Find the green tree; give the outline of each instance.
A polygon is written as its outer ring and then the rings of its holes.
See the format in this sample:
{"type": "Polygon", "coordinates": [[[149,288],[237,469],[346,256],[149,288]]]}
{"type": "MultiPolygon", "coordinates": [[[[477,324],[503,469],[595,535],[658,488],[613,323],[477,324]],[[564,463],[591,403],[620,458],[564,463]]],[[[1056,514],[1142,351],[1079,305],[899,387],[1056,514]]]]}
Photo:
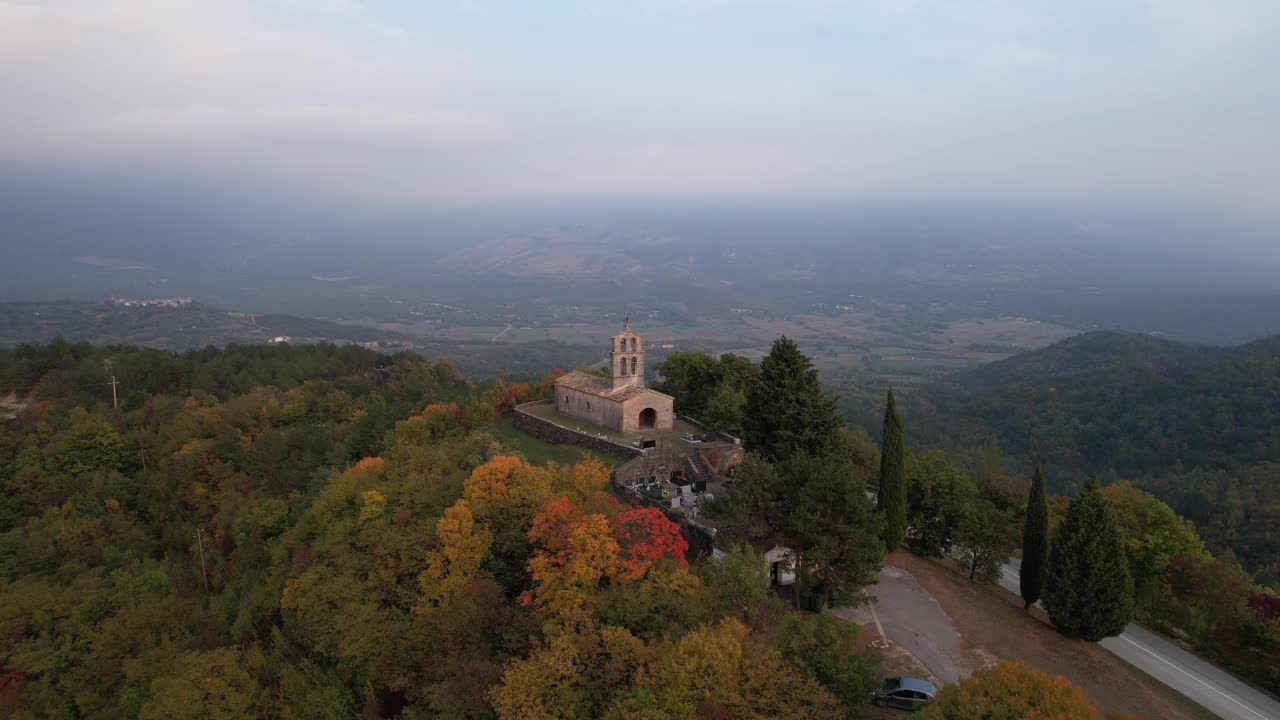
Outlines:
{"type": "Polygon", "coordinates": [[[1099,490],[1097,479],[1093,477],[1072,501],[1051,547],[1046,575],[1046,591],[1042,602],[1051,620],[1061,633],[1072,638],[1093,641],[1119,634],[1132,619],[1134,610],[1133,583],[1126,558],[1124,541],[1109,503],[1099,490]]]}
{"type": "Polygon", "coordinates": [[[861,601],[860,589],[875,582],[884,553],[879,519],[865,495],[865,478],[847,457],[840,455],[821,458],[801,454],[779,465],[778,473],[790,486],[789,500],[785,506],[785,525],[781,534],[796,552],[799,563],[797,593],[812,580],[812,586],[807,589],[823,607],[828,604],[846,605],[861,601]]]}
{"type": "Polygon", "coordinates": [[[124,444],[115,427],[108,421],[90,416],[83,408],[75,407],[69,414],[70,427],[62,441],[56,445],[56,463],[59,469],[71,474],[83,474],[100,468],[117,469],[123,463],[125,452],[124,444]]]}
{"type": "Polygon", "coordinates": [[[1041,469],[1037,466],[1034,473],[1025,513],[1022,544],[1022,554],[1020,572],[1020,592],[1024,602],[1024,609],[1028,609],[1040,599],[1043,590],[1048,554],[1048,511],[1044,479],[1041,469]]]}
{"type": "Polygon", "coordinates": [[[960,513],[956,536],[956,555],[968,567],[970,580],[981,580],[985,582],[994,582],[998,580],[1003,565],[1013,554],[1018,545],[1016,517],[1001,506],[985,498],[975,497],[967,500],[960,513]]]}
{"type": "Polygon", "coordinates": [[[837,618],[825,610],[815,615],[803,616],[791,615],[786,618],[779,631],[776,643],[785,660],[794,667],[808,672],[844,704],[852,718],[855,710],[866,704],[879,679],[880,655],[867,651],[859,640],[859,631],[857,626],[837,618]]]}
{"type": "Polygon", "coordinates": [[[745,621],[768,602],[770,581],[768,567],[762,555],[755,552],[748,544],[739,544],[719,558],[709,558],[702,563],[701,572],[705,585],[713,596],[718,607],[735,612],[740,620],[745,621]]]}
{"type": "Polygon", "coordinates": [[[1107,486],[1102,491],[1113,509],[1124,539],[1129,566],[1134,579],[1136,601],[1139,607],[1148,608],[1160,589],[1173,559],[1178,557],[1208,559],[1209,555],[1191,522],[1179,516],[1164,502],[1124,481],[1107,486]]]}
{"type": "Polygon", "coordinates": [[[707,402],[705,410],[700,419],[711,427],[737,436],[742,434],[747,398],[745,388],[723,380],[716,388],[707,402]]]}
{"type": "Polygon", "coordinates": [[[711,394],[718,384],[715,368],[716,361],[710,354],[697,352],[675,352],[653,368],[662,378],[661,382],[655,385],[655,389],[674,396],[677,411],[696,418],[705,419],[704,415],[711,394]]]}
{"type": "Polygon", "coordinates": [[[906,457],[902,424],[897,414],[893,389],[889,388],[884,419],[877,505],[878,509],[884,516],[884,544],[890,551],[900,546],[905,538],[907,519],[906,457]]]}
{"type": "Polygon", "coordinates": [[[676,411],[699,419],[717,429],[740,435],[747,396],[760,377],[760,366],[748,359],[728,352],[715,358],[706,353],[677,352],[654,367],[663,380],[654,388],[676,397],[676,411]]]}
{"type": "Polygon", "coordinates": [[[373,393],[367,398],[363,412],[355,423],[348,442],[348,455],[353,462],[366,457],[378,456],[383,450],[385,433],[389,428],[392,419],[385,400],[380,393],[373,393]]]}
{"type": "Polygon", "coordinates": [[[801,453],[819,457],[829,454],[843,422],[838,412],[837,401],[824,395],[817,373],[809,357],[800,352],[794,341],[783,336],[774,342],[770,353],[762,360],[760,380],[749,390],[744,421],[744,438],[748,448],[773,462],[801,453]]]}
{"type": "Polygon", "coordinates": [[[260,691],[258,684],[244,667],[238,651],[234,648],[221,648],[205,652],[190,652],[174,658],[168,672],[152,682],[152,698],[141,710],[138,716],[141,720],[236,720],[257,715],[256,708],[260,691]]]}
{"type": "Polygon", "coordinates": [[[820,603],[843,604],[860,601],[859,590],[874,581],[884,553],[881,521],[865,494],[866,473],[844,454],[821,457],[798,455],[774,465],[751,453],[737,471],[738,487],[728,501],[730,513],[753,537],[764,538],[789,546],[796,554],[798,577],[792,601],[799,603],[801,591],[815,595],[820,603]]]}
{"type": "Polygon", "coordinates": [[[907,465],[908,491],[907,513],[908,523],[907,543],[913,552],[921,556],[940,558],[949,553],[959,523],[963,497],[969,484],[960,469],[935,451],[911,458],[907,465]]]}

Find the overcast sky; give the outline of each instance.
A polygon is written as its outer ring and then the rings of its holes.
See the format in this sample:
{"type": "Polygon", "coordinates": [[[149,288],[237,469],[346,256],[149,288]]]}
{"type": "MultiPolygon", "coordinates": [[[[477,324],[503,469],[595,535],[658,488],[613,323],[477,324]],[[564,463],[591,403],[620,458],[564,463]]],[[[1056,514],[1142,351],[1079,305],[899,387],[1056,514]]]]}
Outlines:
{"type": "Polygon", "coordinates": [[[379,208],[443,207],[520,201],[636,198],[959,199],[1056,201],[1189,208],[1280,217],[1280,3],[1276,0],[747,0],[367,0],[16,0],[0,0],[0,164],[9,171],[114,179],[174,178],[305,200],[379,208]]]}

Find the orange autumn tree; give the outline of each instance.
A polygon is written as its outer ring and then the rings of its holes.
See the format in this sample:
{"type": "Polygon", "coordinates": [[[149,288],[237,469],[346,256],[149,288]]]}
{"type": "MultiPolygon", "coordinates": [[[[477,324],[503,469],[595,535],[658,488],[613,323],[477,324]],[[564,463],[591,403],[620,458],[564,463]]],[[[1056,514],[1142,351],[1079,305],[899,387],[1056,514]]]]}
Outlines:
{"type": "Polygon", "coordinates": [[[572,464],[549,463],[544,468],[529,464],[524,458],[514,455],[500,455],[475,468],[464,483],[464,497],[473,503],[477,510],[502,505],[512,505],[526,509],[531,514],[554,496],[562,495],[576,503],[584,503],[599,512],[610,515],[616,512],[617,504],[612,497],[603,492],[609,481],[612,468],[595,457],[587,456],[572,464]]]}
{"type": "Polygon", "coordinates": [[[528,538],[535,547],[526,566],[536,586],[522,596],[522,602],[540,609],[550,617],[584,617],[588,601],[610,583],[644,580],[668,591],[686,593],[696,588],[696,579],[688,573],[684,554],[688,547],[677,526],[654,508],[624,508],[607,496],[596,494],[588,497],[586,509],[563,495],[547,501],[533,518],[528,538]],[[650,571],[661,560],[670,560],[667,571],[655,574],[650,571]]]}
{"type": "Polygon", "coordinates": [[[569,534],[572,529],[585,515],[582,509],[564,496],[548,500],[534,518],[528,534],[529,540],[537,545],[540,552],[548,554],[558,554],[567,551],[569,544],[569,534]]]}
{"type": "Polygon", "coordinates": [[[350,472],[379,474],[383,472],[384,468],[384,461],[382,457],[366,457],[357,462],[351,469],[350,472]]]}
{"type": "Polygon", "coordinates": [[[508,502],[537,508],[551,496],[551,483],[547,469],[530,465],[523,458],[513,455],[499,455],[474,469],[464,483],[463,493],[465,498],[479,506],[492,506],[508,502]]]}
{"type": "Polygon", "coordinates": [[[587,602],[602,585],[618,573],[619,546],[612,536],[607,518],[599,513],[584,514],[566,498],[558,498],[547,503],[535,519],[528,538],[538,545],[528,560],[528,570],[536,586],[521,596],[522,603],[533,606],[549,616],[572,623],[588,619],[587,602]]]}
{"type": "Polygon", "coordinates": [[[1061,676],[1052,677],[1018,661],[1005,661],[979,671],[961,683],[945,687],[934,702],[918,715],[923,720],[1102,720],[1102,715],[1089,703],[1080,689],[1061,676]]]}

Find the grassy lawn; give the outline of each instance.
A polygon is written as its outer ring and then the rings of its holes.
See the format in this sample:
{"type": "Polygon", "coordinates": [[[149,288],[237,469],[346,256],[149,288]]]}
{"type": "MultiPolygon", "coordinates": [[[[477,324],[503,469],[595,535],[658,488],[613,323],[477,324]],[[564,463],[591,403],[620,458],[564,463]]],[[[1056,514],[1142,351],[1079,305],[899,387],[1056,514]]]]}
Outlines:
{"type": "Polygon", "coordinates": [[[507,419],[492,426],[492,431],[505,448],[522,455],[532,464],[540,465],[553,461],[563,464],[572,464],[586,456],[595,457],[613,468],[622,464],[624,460],[612,456],[573,446],[552,444],[533,437],[513,427],[507,419]]]}
{"type": "Polygon", "coordinates": [[[584,419],[564,415],[558,412],[553,404],[548,403],[543,405],[536,405],[525,409],[532,415],[547,420],[564,427],[580,431],[589,435],[603,435],[613,441],[621,443],[627,442],[627,436],[610,428],[598,425],[584,419]]]}

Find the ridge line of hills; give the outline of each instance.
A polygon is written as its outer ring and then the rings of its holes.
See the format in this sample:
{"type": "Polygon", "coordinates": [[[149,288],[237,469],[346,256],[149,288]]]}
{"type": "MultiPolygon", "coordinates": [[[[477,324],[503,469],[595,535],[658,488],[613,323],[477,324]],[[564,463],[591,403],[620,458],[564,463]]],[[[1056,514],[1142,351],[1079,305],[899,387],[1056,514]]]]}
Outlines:
{"type": "Polygon", "coordinates": [[[981,392],[1011,385],[1025,385],[1043,381],[1094,372],[1127,369],[1168,370],[1175,369],[1188,369],[1230,359],[1280,355],[1280,334],[1267,336],[1237,346],[1211,346],[1166,339],[1142,333],[1109,330],[1087,332],[1067,338],[1042,348],[1018,354],[952,375],[949,379],[964,390],[981,392]]]}
{"type": "Polygon", "coordinates": [[[1018,474],[1042,466],[1053,492],[1066,492],[1092,474],[1106,483],[1128,479],[1169,503],[1178,514],[1193,520],[1212,551],[1233,553],[1259,579],[1273,583],[1280,572],[1274,553],[1280,536],[1280,334],[1232,347],[1197,346],[1133,333],[1104,331],[1088,333],[953,376],[936,385],[917,387],[902,415],[910,438],[924,447],[959,449],[995,442],[1018,474]]]}
{"type": "Polygon", "coordinates": [[[1188,469],[1229,470],[1280,458],[1280,352],[1280,336],[1271,336],[1233,347],[1196,346],[1129,333],[1091,332],[953,376],[952,381],[926,387],[914,398],[911,421],[926,444],[945,446],[973,446],[996,440],[1022,469],[1039,462],[1053,475],[1068,473],[1072,481],[1088,474],[1131,478],[1154,477],[1188,469]]]}

